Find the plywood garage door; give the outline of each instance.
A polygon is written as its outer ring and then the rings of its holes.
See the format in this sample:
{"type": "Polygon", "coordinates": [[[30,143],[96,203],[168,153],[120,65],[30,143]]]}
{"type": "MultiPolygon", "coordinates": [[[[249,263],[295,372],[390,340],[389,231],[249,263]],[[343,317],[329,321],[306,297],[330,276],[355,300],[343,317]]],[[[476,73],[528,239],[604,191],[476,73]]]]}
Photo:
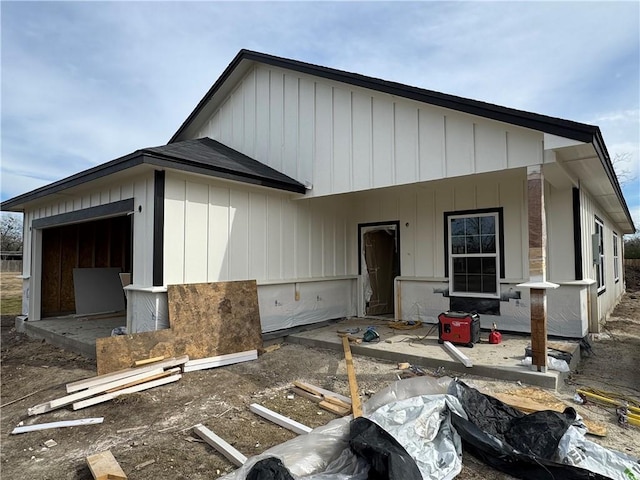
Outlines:
{"type": "Polygon", "coordinates": [[[117,267],[123,272],[131,272],[132,259],[131,244],[131,216],[122,216],[65,226],[43,229],[42,264],[42,318],[47,317],[75,313],[75,301],[73,279],[73,268],[94,268],[117,267]]]}

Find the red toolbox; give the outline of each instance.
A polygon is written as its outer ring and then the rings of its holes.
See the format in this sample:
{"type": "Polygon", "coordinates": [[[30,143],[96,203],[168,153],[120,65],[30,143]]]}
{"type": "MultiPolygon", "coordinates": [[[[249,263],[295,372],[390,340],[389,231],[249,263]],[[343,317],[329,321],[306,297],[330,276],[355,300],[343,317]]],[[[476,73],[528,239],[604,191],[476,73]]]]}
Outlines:
{"type": "Polygon", "coordinates": [[[463,345],[472,348],[480,339],[480,319],[478,313],[454,312],[449,311],[440,314],[438,317],[439,343],[446,341],[459,345],[463,345]]]}

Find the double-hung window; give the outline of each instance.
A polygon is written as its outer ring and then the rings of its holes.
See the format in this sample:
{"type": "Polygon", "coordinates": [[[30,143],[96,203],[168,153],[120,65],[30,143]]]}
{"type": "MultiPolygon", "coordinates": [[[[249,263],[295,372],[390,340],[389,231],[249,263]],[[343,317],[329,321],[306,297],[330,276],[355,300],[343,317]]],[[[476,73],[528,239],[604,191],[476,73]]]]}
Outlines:
{"type": "Polygon", "coordinates": [[[452,213],[447,215],[449,264],[449,282],[450,296],[465,296],[495,298],[499,298],[500,246],[500,220],[498,211],[482,213],[470,213],[458,214],[452,213]]]}
{"type": "Polygon", "coordinates": [[[595,217],[595,233],[597,238],[593,245],[594,251],[595,272],[598,292],[603,292],[605,289],[605,269],[604,246],[604,224],[599,218],[595,217]]]}
{"type": "Polygon", "coordinates": [[[614,281],[618,283],[620,275],[620,270],[619,247],[618,245],[619,241],[617,233],[613,232],[613,250],[614,272],[614,281]]]}

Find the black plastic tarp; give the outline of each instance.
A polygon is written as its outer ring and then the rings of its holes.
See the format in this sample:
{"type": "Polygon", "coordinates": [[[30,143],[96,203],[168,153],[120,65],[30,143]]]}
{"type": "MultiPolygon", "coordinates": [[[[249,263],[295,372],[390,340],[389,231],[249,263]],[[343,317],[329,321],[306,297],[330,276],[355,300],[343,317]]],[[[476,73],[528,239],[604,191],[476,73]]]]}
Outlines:
{"type": "Polygon", "coordinates": [[[607,477],[576,467],[562,464],[553,460],[559,441],[576,418],[576,411],[569,407],[562,413],[551,411],[543,411],[527,415],[503,403],[497,399],[481,393],[458,380],[451,384],[450,392],[457,397],[468,415],[469,421],[452,412],[452,423],[463,441],[464,450],[472,454],[490,466],[516,477],[529,480],[561,479],[572,480],[607,480],[607,477]]]}

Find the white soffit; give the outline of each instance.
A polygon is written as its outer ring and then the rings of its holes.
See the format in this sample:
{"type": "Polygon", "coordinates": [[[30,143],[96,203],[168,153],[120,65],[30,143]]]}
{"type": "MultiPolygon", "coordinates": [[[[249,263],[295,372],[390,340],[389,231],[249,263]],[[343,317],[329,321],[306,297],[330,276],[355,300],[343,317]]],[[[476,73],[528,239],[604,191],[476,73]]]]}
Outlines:
{"type": "Polygon", "coordinates": [[[545,150],[582,145],[585,143],[578,141],[562,137],[547,133],[544,133],[543,141],[545,150]]]}

